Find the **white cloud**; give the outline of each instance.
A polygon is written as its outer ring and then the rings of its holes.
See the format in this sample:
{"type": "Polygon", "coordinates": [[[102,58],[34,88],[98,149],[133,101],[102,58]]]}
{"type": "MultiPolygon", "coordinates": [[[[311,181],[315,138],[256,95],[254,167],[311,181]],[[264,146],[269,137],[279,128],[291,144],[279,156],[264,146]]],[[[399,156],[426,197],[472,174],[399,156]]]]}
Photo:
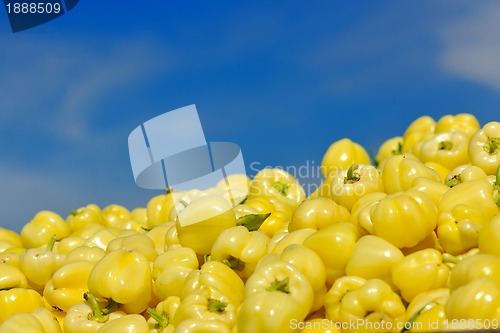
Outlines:
{"type": "Polygon", "coordinates": [[[446,72],[464,79],[470,80],[496,90],[500,90],[500,40],[497,33],[500,29],[500,2],[496,1],[492,2],[474,2],[474,7],[462,12],[461,16],[442,26],[439,31],[443,49],[439,59],[439,64],[446,72]]]}

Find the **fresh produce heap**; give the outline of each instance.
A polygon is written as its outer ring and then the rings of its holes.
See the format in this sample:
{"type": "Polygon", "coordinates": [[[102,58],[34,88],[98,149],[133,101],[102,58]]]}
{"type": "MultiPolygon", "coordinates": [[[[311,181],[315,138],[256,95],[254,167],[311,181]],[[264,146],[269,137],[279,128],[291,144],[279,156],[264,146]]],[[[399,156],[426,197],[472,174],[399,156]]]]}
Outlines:
{"type": "Polygon", "coordinates": [[[401,137],[390,138],[380,148],[373,164],[364,148],[349,139],[334,141],[323,157],[322,170],[326,180],[307,198],[303,188],[292,175],[279,168],[264,168],[251,180],[245,175],[233,175],[231,193],[249,193],[235,206],[234,199],[223,195],[224,181],[212,189],[181,192],[170,189],[164,194],[153,197],[144,208],[129,209],[115,204],[102,208],[92,204],[77,209],[64,218],[51,211],[41,211],[17,233],[6,229],[0,229],[0,332],[100,333],[117,332],[219,332],[245,333],[286,332],[405,332],[492,328],[498,328],[500,319],[500,122],[493,121],[481,126],[472,114],[445,115],[437,121],[425,115],[411,123],[401,137]]]}

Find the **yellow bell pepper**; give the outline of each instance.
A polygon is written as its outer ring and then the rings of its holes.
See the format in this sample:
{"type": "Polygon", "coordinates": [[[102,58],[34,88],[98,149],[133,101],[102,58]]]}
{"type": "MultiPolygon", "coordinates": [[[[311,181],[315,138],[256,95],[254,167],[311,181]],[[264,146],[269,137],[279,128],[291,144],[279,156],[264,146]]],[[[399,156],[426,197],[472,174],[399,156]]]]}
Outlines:
{"type": "Polygon", "coordinates": [[[391,193],[370,208],[370,219],[373,226],[373,234],[382,238],[399,248],[414,246],[431,234],[437,223],[437,209],[431,198],[423,192],[412,189],[401,192],[391,193]]]}
{"type": "Polygon", "coordinates": [[[449,284],[453,294],[454,290],[475,280],[483,277],[488,278],[495,282],[500,286],[500,258],[487,254],[478,254],[464,258],[454,266],[451,272],[449,284]]]}
{"type": "Polygon", "coordinates": [[[225,295],[216,290],[204,290],[196,292],[190,294],[182,300],[173,318],[173,325],[176,326],[182,322],[189,319],[196,319],[206,321],[218,321],[224,323],[228,328],[232,328],[236,323],[237,317],[235,304],[225,295]]]}
{"type": "Polygon", "coordinates": [[[186,278],[181,294],[181,301],[190,294],[197,291],[210,290],[215,290],[228,297],[234,303],[236,307],[240,305],[244,298],[245,294],[245,284],[235,272],[226,265],[218,261],[208,261],[202,265],[199,270],[193,270],[186,278]]]}
{"type": "Polygon", "coordinates": [[[53,274],[51,279],[46,283],[43,291],[43,295],[46,301],[53,307],[67,312],[71,306],[78,304],[84,301],[84,293],[88,290],[87,281],[94,264],[88,261],[77,261],[66,264],[60,268],[53,274]]]}
{"type": "Polygon", "coordinates": [[[278,260],[264,265],[259,265],[255,272],[249,278],[246,283],[246,297],[254,293],[265,291],[269,292],[278,291],[288,295],[293,300],[300,304],[304,318],[310,311],[313,304],[313,289],[306,276],[301,273],[299,269],[287,262],[282,260],[278,260]]]}
{"type": "Polygon", "coordinates": [[[221,233],[212,246],[211,259],[222,262],[232,268],[244,281],[253,273],[258,262],[268,251],[269,238],[263,233],[259,231],[249,231],[245,226],[237,226],[225,230],[221,233]]]}
{"type": "Polygon", "coordinates": [[[170,221],[170,213],[175,203],[178,199],[184,192],[178,191],[173,191],[169,188],[165,194],[158,195],[154,197],[149,200],[146,207],[147,217],[147,222],[149,227],[152,228],[154,227],[170,221]]]}
{"type": "Polygon", "coordinates": [[[326,197],[316,197],[318,198],[304,200],[293,213],[292,218],[288,226],[288,230],[291,232],[304,228],[321,229],[325,227],[341,221],[348,221],[350,217],[350,214],[347,208],[326,197]]]}
{"type": "Polygon", "coordinates": [[[123,333],[150,333],[150,330],[146,320],[142,315],[136,314],[129,314],[107,322],[103,326],[99,327],[96,333],[114,333],[118,332],[123,333]]]}
{"type": "Polygon", "coordinates": [[[345,268],[354,250],[359,234],[353,224],[346,222],[340,222],[324,228],[313,233],[302,242],[303,246],[312,250],[320,257],[324,265],[326,274],[326,285],[331,286],[337,278],[345,275],[345,268]]]}
{"type": "Polygon", "coordinates": [[[444,194],[449,190],[449,187],[444,184],[433,179],[423,177],[419,177],[414,180],[411,188],[425,193],[430,197],[436,206],[438,205],[439,201],[444,194]]]}
{"type": "Polygon", "coordinates": [[[71,251],[71,252],[67,254],[64,263],[65,265],[74,262],[83,261],[87,261],[93,263],[95,263],[101,259],[106,253],[104,250],[98,247],[79,246],[71,251]]]}
{"type": "Polygon", "coordinates": [[[174,224],[170,226],[165,234],[164,240],[165,246],[165,251],[169,251],[169,250],[181,247],[178,236],[177,228],[175,224],[174,222],[174,224]]]}
{"type": "Polygon", "coordinates": [[[412,152],[423,162],[436,162],[449,169],[452,169],[458,166],[469,162],[468,151],[469,138],[464,132],[454,130],[456,131],[447,131],[429,135],[422,138],[423,139],[412,148],[412,152]]]}
{"type": "Polygon", "coordinates": [[[472,248],[477,247],[478,237],[478,232],[494,215],[498,213],[498,208],[493,197],[493,188],[487,180],[481,179],[462,183],[455,186],[443,194],[438,204],[439,215],[437,233],[441,243],[446,252],[454,255],[463,253],[472,248]]]}
{"type": "Polygon", "coordinates": [[[117,230],[110,228],[100,227],[96,228],[95,233],[91,234],[86,240],[84,244],[85,246],[94,247],[98,247],[106,251],[108,245],[111,241],[117,237],[117,230]]]}
{"type": "Polygon", "coordinates": [[[269,253],[281,254],[286,247],[291,244],[303,244],[304,240],[317,231],[316,229],[308,228],[304,228],[291,232],[285,232],[282,238],[281,235],[277,235],[270,240],[268,247],[269,253]]]}
{"type": "Polygon", "coordinates": [[[56,235],[57,240],[67,237],[71,232],[71,227],[61,216],[54,212],[48,211],[39,211],[31,221],[23,226],[20,234],[24,247],[29,248],[36,248],[47,244],[53,235],[56,235]]]}
{"type": "Polygon", "coordinates": [[[371,208],[379,202],[383,198],[387,196],[387,194],[382,192],[375,192],[366,195],[360,198],[355,204],[352,208],[351,215],[349,222],[350,222],[355,226],[358,231],[360,235],[373,234],[374,230],[370,214],[371,208]]]}
{"type": "Polygon", "coordinates": [[[480,277],[473,280],[466,284],[462,285],[451,292],[450,296],[446,304],[445,309],[446,315],[448,319],[448,327],[455,329],[480,329],[485,328],[487,324],[491,324],[495,322],[498,329],[498,322],[500,319],[500,287],[498,283],[491,279],[486,277],[480,277]],[[466,319],[474,319],[470,321],[466,319]]]}
{"type": "Polygon", "coordinates": [[[486,124],[479,130],[474,133],[471,138],[468,149],[469,149],[469,157],[472,165],[479,166],[487,175],[495,175],[500,164],[500,122],[493,121],[486,124]]]}
{"type": "Polygon", "coordinates": [[[62,239],[58,241],[54,244],[53,252],[59,254],[67,254],[73,250],[74,249],[84,244],[86,240],[83,238],[79,236],[69,236],[67,237],[62,239]]]}
{"type": "Polygon", "coordinates": [[[294,176],[282,169],[278,168],[264,168],[257,173],[251,182],[248,198],[250,200],[257,197],[265,197],[283,203],[289,210],[293,211],[305,198],[305,193],[303,188],[294,176]]]}
{"type": "Polygon", "coordinates": [[[25,276],[22,271],[18,268],[9,264],[0,261],[0,290],[15,288],[28,288],[28,282],[25,276]]]}
{"type": "Polygon", "coordinates": [[[322,161],[321,172],[326,179],[331,174],[336,172],[341,169],[347,169],[352,165],[357,163],[364,164],[370,164],[370,157],[364,148],[359,144],[347,138],[344,138],[331,144],[324,155],[322,161]]]}
{"type": "Polygon", "coordinates": [[[450,169],[436,162],[429,161],[431,162],[425,162],[424,165],[432,169],[437,172],[440,177],[441,181],[444,182],[446,177],[451,171],[450,169]]]}
{"type": "Polygon", "coordinates": [[[355,203],[363,196],[375,192],[384,192],[384,184],[379,171],[376,167],[366,164],[352,164],[349,168],[338,171],[332,179],[330,191],[332,199],[339,204],[345,207],[350,211],[355,203]]]}
{"type": "Polygon", "coordinates": [[[55,234],[48,243],[45,249],[32,248],[25,251],[19,256],[19,268],[24,274],[28,280],[29,284],[35,289],[40,292],[42,292],[46,283],[50,280],[54,272],[62,266],[65,258],[64,255],[55,254],[52,250],[56,240],[55,234]]]}
{"type": "Polygon", "coordinates": [[[32,289],[17,288],[13,288],[8,290],[0,290],[0,323],[3,323],[6,319],[15,314],[20,313],[30,313],[34,311],[40,307],[44,307],[44,302],[42,297],[39,293],[32,289]]]}
{"type": "Polygon", "coordinates": [[[452,187],[464,182],[480,179],[486,179],[487,177],[486,173],[480,168],[476,166],[473,166],[468,164],[464,164],[456,167],[446,176],[444,181],[447,186],[452,187]]]}
{"type": "Polygon", "coordinates": [[[356,243],[353,251],[347,263],[345,271],[347,276],[358,276],[367,279],[380,279],[392,286],[394,286],[394,282],[392,280],[392,267],[404,258],[403,253],[396,247],[387,241],[379,237],[371,235],[361,236],[356,243]]]}
{"type": "Polygon", "coordinates": [[[189,319],[182,322],[174,328],[176,333],[229,333],[234,332],[228,328],[224,323],[217,321],[207,321],[196,319],[189,319]]]}
{"type": "Polygon", "coordinates": [[[375,165],[377,166],[381,164],[385,160],[389,157],[394,155],[398,155],[402,154],[403,136],[397,136],[386,140],[379,148],[377,154],[375,158],[375,165]]]}
{"type": "Polygon", "coordinates": [[[289,222],[290,220],[288,216],[288,213],[284,213],[280,211],[274,211],[266,218],[260,227],[259,230],[271,238],[277,234],[284,232],[288,230],[289,222]]]}
{"type": "Polygon", "coordinates": [[[153,285],[153,293],[160,299],[166,299],[170,296],[180,296],[186,277],[194,270],[198,269],[199,264],[195,251],[189,248],[179,247],[165,252],[156,258],[156,259],[153,263],[152,271],[153,285]]]}
{"type": "Polygon", "coordinates": [[[131,218],[130,211],[126,207],[116,204],[111,204],[111,205],[104,207],[102,211],[103,218],[104,222],[104,226],[109,227],[119,227],[122,223],[127,221],[131,218]]]}
{"type": "Polygon", "coordinates": [[[248,295],[240,308],[237,321],[237,333],[274,333],[278,332],[282,333],[297,332],[293,327],[293,323],[298,323],[304,320],[305,316],[302,304],[290,297],[287,293],[279,291],[260,291],[248,295]]]}
{"type": "Polygon", "coordinates": [[[405,257],[400,261],[395,264],[392,268],[392,280],[401,293],[403,297],[407,302],[411,302],[418,294],[434,289],[445,287],[447,286],[450,273],[450,269],[447,265],[443,263],[443,258],[441,253],[434,249],[427,249],[415,252],[405,257]]]}
{"type": "Polygon", "coordinates": [[[155,309],[148,307],[147,312],[150,317],[149,317],[147,321],[150,328],[151,333],[173,333],[175,328],[173,324],[173,319],[177,310],[179,307],[181,302],[179,296],[169,296],[163,301],[157,304],[155,309]]]}
{"type": "Polygon", "coordinates": [[[402,152],[404,153],[409,152],[416,143],[421,140],[422,137],[429,133],[433,133],[435,128],[436,124],[435,120],[429,116],[422,116],[413,121],[407,128],[403,136],[402,152]]]}
{"type": "Polygon", "coordinates": [[[91,224],[95,224],[104,225],[104,221],[101,209],[96,204],[90,204],[84,207],[81,207],[76,210],[71,211],[66,220],[67,224],[69,224],[73,232],[77,232],[86,226],[91,224]]]}
{"type": "Polygon", "coordinates": [[[346,276],[336,280],[328,292],[325,299],[325,306],[327,318],[342,323],[343,332],[399,332],[403,326],[406,309],[397,293],[395,293],[387,283],[379,279],[372,279],[366,280],[356,276],[346,276]]]}
{"type": "Polygon", "coordinates": [[[118,237],[109,242],[106,251],[109,252],[119,249],[138,252],[142,254],[150,261],[154,261],[158,257],[158,253],[156,250],[155,245],[151,239],[145,235],[138,234],[136,235],[131,235],[122,237],[118,237]]]}
{"type": "Polygon", "coordinates": [[[382,178],[384,185],[385,192],[388,194],[406,190],[410,188],[415,178],[422,177],[433,179],[437,181],[442,181],[438,173],[432,169],[424,165],[415,155],[409,153],[405,153],[401,155],[395,155],[387,159],[382,168],[382,178]]]}
{"type": "Polygon", "coordinates": [[[427,249],[434,249],[441,253],[444,253],[444,250],[441,245],[435,231],[433,231],[423,240],[416,245],[412,247],[406,248],[402,248],[400,249],[403,253],[406,256],[415,252],[416,252],[427,249]]]}
{"type": "Polygon", "coordinates": [[[168,230],[173,226],[175,226],[175,222],[166,222],[164,223],[156,226],[150,229],[145,235],[150,238],[153,242],[157,253],[160,254],[164,253],[167,248],[168,248],[165,243],[165,237],[168,230]]]}
{"type": "Polygon", "coordinates": [[[146,257],[138,252],[119,249],[108,253],[95,264],[88,278],[88,287],[90,292],[99,298],[108,298],[122,304],[124,310],[128,313],[139,313],[145,310],[149,304],[152,296],[152,283],[150,263],[146,257]]]}
{"type": "Polygon", "coordinates": [[[3,333],[16,333],[20,332],[27,333],[61,333],[62,329],[57,320],[51,313],[50,311],[44,308],[40,307],[32,313],[18,313],[10,317],[0,325],[0,331],[3,333]]]}
{"type": "Polygon", "coordinates": [[[480,129],[480,125],[477,119],[474,115],[466,113],[462,113],[454,115],[447,115],[443,116],[438,120],[434,129],[435,133],[440,133],[450,131],[459,131],[464,132],[467,136],[469,138],[478,130],[480,129]]]}
{"type": "Polygon", "coordinates": [[[221,195],[207,195],[196,199],[192,202],[180,212],[176,221],[176,228],[180,245],[192,248],[198,254],[204,255],[210,253],[213,244],[221,232],[236,225],[236,217],[229,204],[221,195]]]}
{"type": "Polygon", "coordinates": [[[478,239],[478,247],[480,252],[482,253],[494,255],[500,258],[500,213],[492,218],[490,222],[483,227],[479,232],[478,239]]]}
{"type": "Polygon", "coordinates": [[[423,332],[446,331],[448,328],[448,323],[445,311],[445,307],[451,291],[447,288],[439,288],[417,294],[409,304],[406,311],[406,322],[404,328],[401,332],[423,332]]]}
{"type": "Polygon", "coordinates": [[[0,241],[5,241],[9,243],[14,247],[23,247],[23,243],[21,238],[19,234],[14,231],[0,227],[0,241]]]}

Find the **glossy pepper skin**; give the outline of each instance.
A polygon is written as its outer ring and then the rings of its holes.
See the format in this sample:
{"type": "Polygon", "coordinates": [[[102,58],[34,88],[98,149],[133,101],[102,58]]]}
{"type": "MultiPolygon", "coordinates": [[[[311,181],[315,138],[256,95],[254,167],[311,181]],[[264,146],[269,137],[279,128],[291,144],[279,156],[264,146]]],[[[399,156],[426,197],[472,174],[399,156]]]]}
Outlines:
{"type": "Polygon", "coordinates": [[[407,128],[403,136],[402,152],[404,153],[410,151],[415,144],[416,143],[421,140],[421,138],[427,134],[434,132],[436,125],[436,121],[432,117],[428,116],[423,116],[414,120],[407,128]]]}
{"type": "Polygon", "coordinates": [[[349,168],[338,171],[332,178],[330,192],[333,200],[339,204],[345,207],[350,211],[355,203],[363,196],[375,192],[384,192],[384,183],[381,174],[377,168],[368,164],[352,164],[349,168]]]}
{"type": "Polygon", "coordinates": [[[450,276],[450,280],[449,284],[452,291],[479,278],[488,278],[500,285],[500,258],[487,254],[477,254],[472,256],[466,257],[457,263],[453,268],[450,276]]]}
{"type": "Polygon", "coordinates": [[[423,332],[444,331],[448,330],[447,319],[445,311],[445,306],[448,300],[450,293],[449,288],[439,288],[420,293],[411,301],[407,307],[406,314],[405,332],[423,332]]]}
{"type": "Polygon", "coordinates": [[[50,311],[44,308],[39,308],[32,313],[22,313],[16,314],[10,317],[0,325],[0,331],[3,333],[16,333],[20,332],[27,333],[61,333],[62,331],[57,319],[50,313],[50,311]]]}
{"type": "Polygon", "coordinates": [[[412,152],[423,162],[435,162],[449,169],[452,169],[458,166],[469,162],[468,151],[469,137],[464,133],[460,131],[446,131],[426,136],[412,148],[412,152]]]}
{"type": "Polygon", "coordinates": [[[379,148],[377,154],[375,158],[375,165],[377,166],[381,164],[385,160],[389,157],[394,155],[398,155],[402,154],[403,136],[397,136],[386,140],[379,148]]]}
{"type": "Polygon", "coordinates": [[[325,267],[326,279],[326,285],[331,286],[336,279],[345,275],[346,266],[354,250],[356,243],[359,238],[359,234],[355,226],[348,222],[340,222],[324,228],[313,233],[302,242],[303,246],[312,250],[320,257],[325,267]],[[335,252],[335,256],[331,255],[335,252]]]}
{"type": "Polygon", "coordinates": [[[21,239],[25,248],[37,248],[47,244],[53,235],[56,235],[57,240],[67,237],[71,232],[71,228],[61,216],[54,212],[48,211],[39,211],[30,222],[24,225],[21,231],[21,239]]]}
{"type": "Polygon", "coordinates": [[[4,322],[8,318],[13,315],[19,313],[30,313],[34,311],[38,308],[44,306],[43,298],[39,293],[32,289],[17,288],[13,288],[8,290],[0,290],[0,323],[4,322]]]}
{"type": "Polygon", "coordinates": [[[460,131],[466,134],[469,139],[476,131],[480,129],[480,125],[477,119],[474,115],[467,113],[460,113],[455,115],[444,115],[438,120],[434,129],[435,133],[440,133],[450,131],[460,131]]]}
{"type": "Polygon", "coordinates": [[[471,164],[480,167],[487,175],[495,175],[500,163],[500,122],[493,121],[486,124],[479,130],[473,134],[470,140],[468,150],[471,164]]]}
{"type": "Polygon", "coordinates": [[[103,225],[104,221],[101,209],[97,205],[93,204],[86,205],[88,206],[81,207],[76,210],[70,212],[66,219],[66,223],[69,224],[73,233],[78,231],[88,225],[93,224],[98,224],[103,225]]]}
{"type": "Polygon", "coordinates": [[[258,262],[268,251],[269,238],[263,233],[259,231],[249,231],[245,226],[236,226],[222,232],[213,244],[211,254],[211,259],[219,261],[231,267],[244,281],[253,273],[258,262]]]}
{"type": "Polygon", "coordinates": [[[304,311],[302,307],[303,305],[292,298],[286,293],[279,291],[260,291],[248,295],[240,308],[237,323],[237,333],[253,333],[257,332],[266,333],[272,333],[281,332],[286,333],[295,331],[291,326],[290,322],[302,322],[305,318],[304,311]]]}
{"type": "Polygon", "coordinates": [[[89,275],[88,282],[89,291],[97,297],[111,299],[121,304],[127,313],[139,313],[146,310],[152,296],[152,283],[150,263],[146,257],[138,252],[118,249],[108,253],[96,263],[89,275]]]}
{"type": "Polygon", "coordinates": [[[130,251],[134,251],[138,252],[142,254],[150,261],[154,261],[158,256],[155,245],[151,239],[145,235],[137,234],[114,238],[111,242],[110,241],[106,249],[107,253],[117,249],[122,249],[130,251]]]}
{"type": "Polygon", "coordinates": [[[248,197],[249,200],[258,197],[265,197],[279,202],[285,205],[289,210],[293,211],[305,198],[305,194],[304,190],[298,181],[291,174],[284,170],[279,168],[264,168],[257,173],[251,182],[248,197]]]}
{"type": "Polygon", "coordinates": [[[328,179],[328,175],[334,174],[339,170],[348,168],[352,165],[357,163],[366,164],[370,164],[370,157],[364,148],[359,144],[347,138],[344,138],[331,144],[324,155],[322,161],[322,166],[321,170],[324,177],[328,179]]]}
{"type": "Polygon", "coordinates": [[[485,226],[479,231],[478,242],[478,248],[481,253],[490,254],[500,258],[500,213],[492,218],[489,223],[485,226]]]}
{"type": "Polygon", "coordinates": [[[299,269],[287,262],[282,260],[278,260],[273,262],[258,266],[255,272],[246,282],[246,297],[252,294],[264,291],[270,292],[277,291],[284,293],[291,299],[297,302],[300,306],[302,310],[302,316],[305,317],[311,310],[313,303],[313,290],[311,285],[306,276],[301,273],[299,269]]]}
{"type": "Polygon", "coordinates": [[[450,187],[452,187],[464,182],[480,179],[486,179],[487,177],[486,173],[479,167],[467,164],[466,164],[455,167],[446,177],[445,180],[445,184],[450,187]]]}
{"type": "Polygon", "coordinates": [[[113,333],[117,332],[126,333],[150,333],[149,327],[146,320],[142,315],[136,314],[129,314],[108,322],[99,328],[96,332],[99,333],[113,333]]]}
{"type": "Polygon", "coordinates": [[[405,257],[400,261],[395,264],[392,268],[392,279],[394,283],[399,290],[406,301],[410,302],[419,294],[433,289],[442,288],[447,286],[450,273],[450,269],[447,265],[443,263],[443,258],[441,253],[434,249],[427,249],[415,252],[405,257]]]}
{"type": "Polygon", "coordinates": [[[393,193],[382,198],[378,203],[371,207],[370,213],[370,217],[373,228],[373,234],[382,238],[399,248],[414,246],[427,237],[434,229],[437,223],[437,209],[431,198],[427,194],[413,189],[410,189],[406,191],[393,193]]]}
{"type": "Polygon", "coordinates": [[[395,155],[387,159],[385,163],[381,166],[382,170],[382,178],[384,185],[385,192],[389,194],[406,190],[410,188],[415,178],[422,177],[433,179],[437,181],[442,181],[438,173],[425,165],[414,155],[409,153],[405,153],[401,155],[395,155]]]}
{"type": "Polygon", "coordinates": [[[350,217],[349,209],[335,202],[333,199],[325,197],[318,197],[316,198],[304,200],[293,213],[292,218],[288,226],[288,231],[291,232],[305,228],[310,228],[318,230],[341,221],[348,221],[350,217]]]}
{"type": "Polygon", "coordinates": [[[0,262],[0,290],[4,290],[14,288],[27,288],[28,284],[27,280],[24,274],[15,266],[13,266],[4,262],[0,262]]]}
{"type": "Polygon", "coordinates": [[[356,322],[356,326],[351,329],[348,324],[344,332],[398,332],[398,323],[403,323],[406,309],[400,298],[391,288],[387,283],[379,279],[374,279],[366,280],[362,278],[354,276],[347,276],[337,279],[334,284],[327,293],[325,300],[326,317],[334,321],[347,323],[356,322]]]}

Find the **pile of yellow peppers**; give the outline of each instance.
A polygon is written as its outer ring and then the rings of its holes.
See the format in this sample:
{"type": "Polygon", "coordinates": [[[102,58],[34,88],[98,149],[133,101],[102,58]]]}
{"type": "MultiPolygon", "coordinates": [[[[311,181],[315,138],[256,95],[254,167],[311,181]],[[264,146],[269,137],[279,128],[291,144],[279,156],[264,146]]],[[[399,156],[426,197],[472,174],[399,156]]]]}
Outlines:
{"type": "Polygon", "coordinates": [[[102,208],[92,204],[74,210],[65,218],[51,211],[41,211],[17,233],[0,227],[0,333],[67,333],[156,333],[415,332],[500,329],[500,122],[493,121],[483,125],[471,114],[445,115],[437,120],[425,115],[413,121],[401,135],[383,142],[372,162],[364,147],[346,138],[332,143],[322,159],[323,182],[309,197],[293,175],[280,168],[264,168],[251,179],[244,175],[233,175],[234,193],[249,193],[236,202],[217,187],[206,190],[177,191],[170,189],[164,194],[151,198],[146,207],[131,210],[116,204],[102,208]]]}

